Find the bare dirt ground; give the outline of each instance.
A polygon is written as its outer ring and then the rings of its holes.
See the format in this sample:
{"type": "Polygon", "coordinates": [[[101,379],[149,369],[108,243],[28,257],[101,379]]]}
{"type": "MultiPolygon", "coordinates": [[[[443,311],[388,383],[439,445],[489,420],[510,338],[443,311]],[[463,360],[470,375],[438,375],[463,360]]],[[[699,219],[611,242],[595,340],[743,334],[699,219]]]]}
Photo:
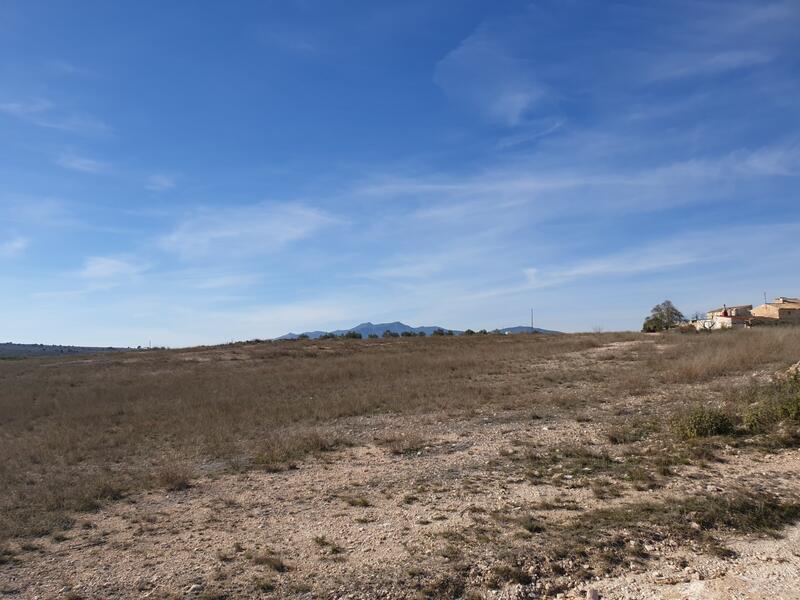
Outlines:
{"type": "MultiPolygon", "coordinates": [[[[712,397],[770,377],[771,368],[669,386],[628,380],[623,390],[613,381],[631,377],[625,367],[645,354],[652,359],[665,350],[658,340],[641,338],[604,343],[527,363],[522,355],[504,368],[477,375],[497,390],[526,370],[550,374],[547,385],[531,392],[549,398],[550,402],[489,402],[460,411],[452,409],[342,416],[324,422],[326,433],[348,442],[289,462],[286,469],[229,468],[210,458],[200,463],[189,485],[134,490],[92,512],[74,513],[74,523],[55,534],[11,537],[5,560],[0,562],[0,597],[19,598],[507,598],[584,598],[594,590],[604,599],[675,598],[800,598],[800,526],[793,525],[797,512],[763,513],[767,522],[743,531],[730,502],[721,517],[691,506],[677,514],[685,521],[677,529],[657,515],[691,497],[711,503],[745,491],[762,495],[743,510],[762,511],[763,497],[792,506],[800,499],[800,453],[792,443],[766,444],[749,431],[685,442],[662,426],[691,398],[712,397]],[[585,377],[569,377],[578,369],[585,377]]],[[[183,355],[178,360],[218,360],[205,355],[183,355]]]]}

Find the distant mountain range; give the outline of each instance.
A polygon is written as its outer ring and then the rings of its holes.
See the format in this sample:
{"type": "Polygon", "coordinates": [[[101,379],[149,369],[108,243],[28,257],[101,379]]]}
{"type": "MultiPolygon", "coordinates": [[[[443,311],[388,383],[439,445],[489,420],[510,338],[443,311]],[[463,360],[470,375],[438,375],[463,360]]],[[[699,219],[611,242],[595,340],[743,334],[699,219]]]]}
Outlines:
{"type": "MultiPolygon", "coordinates": [[[[411,333],[418,334],[423,333],[428,336],[432,335],[436,330],[452,331],[454,335],[461,335],[465,332],[461,330],[450,330],[446,328],[435,326],[429,326],[413,327],[400,322],[382,323],[374,324],[370,322],[365,322],[348,329],[329,331],[309,331],[301,333],[288,333],[275,339],[286,340],[296,339],[303,335],[311,339],[317,339],[327,334],[341,336],[351,332],[355,332],[366,338],[370,335],[382,336],[386,330],[396,334],[411,333]]],[[[517,326],[494,330],[490,333],[511,334],[529,333],[558,334],[562,332],[524,326],[517,326]]]]}
{"type": "Polygon", "coordinates": [[[89,354],[125,351],[130,349],[124,348],[64,346],[60,345],[30,344],[0,343],[0,358],[16,358],[89,354]]]}

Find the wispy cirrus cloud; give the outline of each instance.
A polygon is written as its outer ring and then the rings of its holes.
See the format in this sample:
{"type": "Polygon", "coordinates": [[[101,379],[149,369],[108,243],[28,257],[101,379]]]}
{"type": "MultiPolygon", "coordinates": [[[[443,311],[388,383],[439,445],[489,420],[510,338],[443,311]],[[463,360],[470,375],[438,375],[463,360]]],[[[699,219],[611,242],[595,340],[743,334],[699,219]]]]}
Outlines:
{"type": "Polygon", "coordinates": [[[110,167],[107,163],[86,157],[70,154],[65,154],[60,156],[56,160],[56,164],[61,167],[67,169],[87,173],[91,173],[96,174],[108,171],[110,167]]]}
{"type": "Polygon", "coordinates": [[[174,178],[165,174],[153,174],[147,178],[145,186],[149,191],[157,192],[161,192],[169,190],[175,187],[176,183],[174,178]]]}
{"type": "Polygon", "coordinates": [[[29,245],[29,240],[24,237],[19,236],[6,240],[0,241],[0,258],[12,258],[21,254],[29,245]]]}
{"type": "Polygon", "coordinates": [[[52,72],[58,75],[70,77],[93,77],[97,76],[96,71],[63,59],[54,59],[46,62],[46,67],[52,72]]]}
{"type": "MultiPolygon", "coordinates": [[[[776,144],[750,149],[743,148],[722,155],[682,160],[662,159],[661,163],[634,166],[598,163],[592,156],[581,157],[584,140],[578,136],[571,144],[561,143],[556,149],[544,147],[541,154],[570,156],[572,164],[552,166],[534,155],[532,159],[488,167],[481,172],[458,175],[442,173],[395,176],[385,176],[355,187],[355,193],[369,198],[407,202],[411,218],[426,221],[453,222],[478,218],[484,223],[499,222],[502,214],[535,206],[536,214],[527,213],[528,222],[572,214],[617,212],[631,214],[708,202],[719,196],[723,188],[734,183],[758,183],[775,176],[800,176],[800,146],[794,143],[776,144]]],[[[608,146],[625,146],[625,139],[621,138],[608,146]]],[[[631,143],[631,149],[619,151],[621,157],[637,149],[631,143]]]]}
{"type": "Polygon", "coordinates": [[[146,270],[147,267],[132,261],[113,257],[93,256],[86,259],[83,267],[78,273],[81,278],[92,281],[105,281],[129,278],[139,274],[146,270]]]}
{"type": "Polygon", "coordinates": [[[774,59],[774,55],[768,51],[757,49],[733,49],[719,52],[712,51],[675,54],[650,66],[649,80],[655,81],[711,75],[748,68],[765,64],[774,59]]]}
{"type": "MultiPolygon", "coordinates": [[[[784,255],[783,246],[800,234],[800,222],[780,224],[701,230],[627,248],[622,251],[612,252],[586,260],[557,263],[541,267],[529,267],[522,269],[516,282],[510,285],[495,287],[470,295],[476,299],[515,295],[550,288],[559,288],[585,279],[599,281],[606,279],[648,275],[661,276],[665,273],[697,269],[698,273],[713,272],[730,264],[732,249],[744,243],[752,247],[766,248],[771,244],[774,248],[764,250],[765,255],[774,256],[784,255]]],[[[742,263],[740,269],[747,265],[742,263]]]]}
{"type": "Polygon", "coordinates": [[[103,121],[95,117],[60,109],[52,102],[45,99],[38,98],[25,101],[12,101],[0,103],[0,113],[25,121],[39,127],[83,135],[105,135],[111,133],[111,128],[103,121]]]}
{"type": "Polygon", "coordinates": [[[276,252],[291,243],[304,239],[338,223],[337,219],[319,209],[296,203],[260,203],[254,205],[218,208],[201,210],[183,220],[172,232],[161,238],[160,246],[185,258],[195,258],[213,256],[251,256],[276,252]]]}
{"type": "Polygon", "coordinates": [[[495,38],[483,31],[479,31],[466,39],[437,64],[434,76],[435,83],[457,102],[473,108],[489,120],[507,126],[516,126],[524,123],[540,100],[545,96],[546,88],[537,78],[531,64],[516,57],[495,38]]]}

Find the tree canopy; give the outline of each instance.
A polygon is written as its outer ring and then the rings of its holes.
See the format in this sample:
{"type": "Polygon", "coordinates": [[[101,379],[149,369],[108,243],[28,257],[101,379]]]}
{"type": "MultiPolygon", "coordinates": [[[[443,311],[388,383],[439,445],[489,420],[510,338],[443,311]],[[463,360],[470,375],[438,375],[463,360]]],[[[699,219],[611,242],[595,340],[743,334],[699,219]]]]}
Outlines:
{"type": "Polygon", "coordinates": [[[686,321],[684,316],[674,305],[670,300],[666,300],[651,309],[651,314],[645,320],[642,329],[645,332],[651,332],[664,331],[678,326],[686,321]]]}

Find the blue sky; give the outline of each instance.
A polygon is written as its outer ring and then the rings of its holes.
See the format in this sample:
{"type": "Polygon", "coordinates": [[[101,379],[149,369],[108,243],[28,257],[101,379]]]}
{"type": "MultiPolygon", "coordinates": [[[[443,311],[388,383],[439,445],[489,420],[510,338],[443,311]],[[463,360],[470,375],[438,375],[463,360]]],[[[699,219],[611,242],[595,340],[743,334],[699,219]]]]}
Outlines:
{"type": "Polygon", "coordinates": [[[0,341],[118,345],[187,345],[280,335],[291,330],[341,328],[366,320],[477,329],[525,323],[535,305],[538,325],[567,331],[637,329],[653,304],[670,297],[686,314],[723,304],[755,303],[763,296],[800,294],[800,2],[772,2],[419,1],[131,2],[11,0],[0,9],[0,341]]]}

